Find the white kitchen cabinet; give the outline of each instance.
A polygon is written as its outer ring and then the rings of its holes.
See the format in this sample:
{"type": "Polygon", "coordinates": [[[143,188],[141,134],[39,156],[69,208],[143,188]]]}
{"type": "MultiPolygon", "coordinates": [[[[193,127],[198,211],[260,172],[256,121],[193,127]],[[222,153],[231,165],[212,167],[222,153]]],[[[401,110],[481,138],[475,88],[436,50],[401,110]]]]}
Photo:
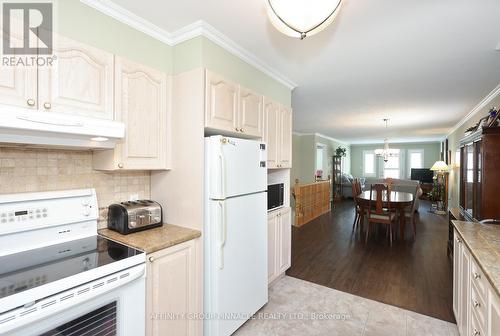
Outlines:
{"type": "Polygon", "coordinates": [[[113,54],[72,40],[61,36],[56,37],[54,50],[57,60],[49,67],[40,67],[38,80],[39,108],[41,110],[80,115],[88,117],[107,119],[112,120],[114,116],[113,99],[113,68],[114,58],[113,54]]]}
{"type": "Polygon", "coordinates": [[[291,265],[291,209],[288,207],[273,211],[268,214],[268,283],[272,282],[282,275],[291,265]]]}
{"type": "Polygon", "coordinates": [[[280,253],[278,267],[278,273],[283,274],[291,265],[291,229],[292,231],[291,222],[291,208],[286,208],[279,212],[279,223],[278,225],[280,242],[279,240],[279,249],[280,253]]]}
{"type": "Polygon", "coordinates": [[[455,230],[454,235],[453,286],[453,309],[458,326],[459,334],[463,336],[493,336],[500,335],[500,301],[498,296],[487,279],[463,241],[455,230]]]}
{"type": "Polygon", "coordinates": [[[281,168],[291,168],[292,162],[292,112],[290,108],[285,107],[280,104],[267,99],[265,99],[264,108],[264,118],[265,122],[264,131],[264,140],[267,144],[268,154],[268,169],[281,168]]]}
{"type": "Polygon", "coordinates": [[[489,288],[488,298],[487,319],[487,335],[492,336],[500,335],[500,299],[495,291],[491,288],[489,288]]]}
{"type": "Polygon", "coordinates": [[[122,58],[116,57],[115,62],[115,94],[116,120],[124,122],[126,126],[125,138],[117,144],[116,149],[94,152],[94,168],[102,170],[115,170],[119,169],[130,170],[161,170],[168,169],[167,156],[167,128],[168,116],[167,101],[168,97],[167,84],[167,75],[162,72],[122,58]]]}
{"type": "Polygon", "coordinates": [[[213,133],[220,133],[226,135],[262,138],[264,125],[263,96],[255,92],[229,80],[213,72],[206,70],[205,91],[205,127],[213,133]]]}
{"type": "Polygon", "coordinates": [[[265,124],[264,136],[263,140],[267,145],[267,165],[269,169],[278,168],[279,164],[280,140],[280,109],[279,104],[271,101],[265,100],[264,114],[265,124]]]}
{"type": "Polygon", "coordinates": [[[263,137],[264,120],[263,97],[262,95],[240,86],[239,97],[239,102],[240,102],[238,114],[238,123],[240,132],[250,136],[259,137],[263,137]]]}
{"type": "Polygon", "coordinates": [[[31,109],[38,109],[37,78],[37,67],[14,66],[0,65],[0,104],[7,108],[13,106],[31,109]]]}
{"type": "Polygon", "coordinates": [[[232,82],[219,75],[207,70],[206,72],[205,117],[205,127],[213,129],[234,132],[239,132],[238,121],[238,97],[239,91],[238,84],[232,82]]]}
{"type": "Polygon", "coordinates": [[[187,314],[200,312],[200,308],[197,305],[195,286],[196,279],[201,274],[196,274],[195,255],[196,243],[192,240],[148,255],[147,270],[146,307],[146,336],[170,336],[184,335],[188,336],[197,334],[196,320],[188,318],[187,314]],[[170,316],[162,316],[162,314],[170,314],[170,316]]]}
{"type": "Polygon", "coordinates": [[[280,116],[281,120],[280,125],[281,129],[280,134],[281,138],[280,149],[280,168],[292,168],[292,112],[291,108],[281,106],[280,111],[280,116]]]}

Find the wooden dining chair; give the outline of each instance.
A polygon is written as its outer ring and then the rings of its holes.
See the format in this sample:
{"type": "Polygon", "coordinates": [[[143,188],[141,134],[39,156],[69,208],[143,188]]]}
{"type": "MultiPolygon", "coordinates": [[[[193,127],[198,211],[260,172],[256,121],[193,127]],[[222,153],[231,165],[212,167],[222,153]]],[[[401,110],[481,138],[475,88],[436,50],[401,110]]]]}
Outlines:
{"type": "Polygon", "coordinates": [[[412,225],[413,233],[413,238],[415,241],[416,237],[416,215],[417,211],[416,206],[418,202],[416,201],[418,196],[418,192],[419,186],[415,186],[415,190],[413,193],[413,202],[411,207],[407,207],[407,209],[405,209],[405,217],[410,219],[412,225]]]}
{"type": "Polygon", "coordinates": [[[358,197],[361,192],[358,188],[359,179],[354,179],[352,182],[352,191],[353,197],[355,204],[355,216],[352,231],[354,231],[359,224],[360,224],[363,213],[362,212],[362,208],[359,201],[358,197]]]}
{"type": "Polygon", "coordinates": [[[392,240],[393,234],[392,225],[396,217],[396,214],[393,210],[391,206],[390,199],[391,190],[389,186],[384,184],[376,184],[371,186],[370,191],[370,198],[369,205],[367,209],[368,226],[366,232],[366,243],[368,242],[369,232],[370,234],[370,229],[373,224],[382,224],[386,225],[386,236],[388,231],[390,239],[390,245],[392,248],[392,240]],[[384,207],[384,193],[387,193],[387,198],[386,207],[384,207]],[[375,204],[373,204],[373,195],[375,191],[375,204]]]}

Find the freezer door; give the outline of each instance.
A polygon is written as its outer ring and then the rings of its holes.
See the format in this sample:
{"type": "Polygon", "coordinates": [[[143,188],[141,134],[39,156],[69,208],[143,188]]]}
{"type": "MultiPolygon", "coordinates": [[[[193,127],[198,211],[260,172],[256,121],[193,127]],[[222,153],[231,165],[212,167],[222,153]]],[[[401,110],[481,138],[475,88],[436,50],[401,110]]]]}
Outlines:
{"type": "Polygon", "coordinates": [[[231,198],[224,201],[210,201],[210,210],[212,221],[205,236],[209,241],[205,242],[207,250],[206,255],[206,272],[205,295],[206,313],[216,317],[205,320],[205,335],[229,336],[268,301],[267,267],[267,227],[266,196],[265,192],[238,197],[231,198]]]}
{"type": "Polygon", "coordinates": [[[267,165],[266,145],[260,141],[232,138],[220,136],[213,136],[206,138],[207,149],[206,150],[207,159],[206,168],[206,178],[209,182],[209,198],[218,200],[267,190],[267,165]]]}

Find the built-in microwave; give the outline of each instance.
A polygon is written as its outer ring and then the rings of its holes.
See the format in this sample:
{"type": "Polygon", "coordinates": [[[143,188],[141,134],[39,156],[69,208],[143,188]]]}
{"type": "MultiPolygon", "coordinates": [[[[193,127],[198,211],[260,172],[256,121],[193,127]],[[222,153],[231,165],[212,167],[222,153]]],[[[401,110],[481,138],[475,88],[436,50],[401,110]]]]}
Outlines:
{"type": "Polygon", "coordinates": [[[267,190],[268,196],[268,210],[270,210],[282,207],[284,204],[284,184],[282,183],[277,183],[279,184],[274,184],[268,185],[268,192],[267,190]]]}

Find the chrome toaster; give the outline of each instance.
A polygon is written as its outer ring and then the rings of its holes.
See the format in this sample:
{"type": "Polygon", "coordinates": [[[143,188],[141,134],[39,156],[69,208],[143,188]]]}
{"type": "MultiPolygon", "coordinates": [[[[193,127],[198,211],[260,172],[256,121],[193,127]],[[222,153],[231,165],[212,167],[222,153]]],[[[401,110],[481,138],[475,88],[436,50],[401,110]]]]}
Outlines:
{"type": "Polygon", "coordinates": [[[162,208],[160,204],[154,201],[148,200],[139,200],[135,201],[124,202],[117,204],[113,204],[108,207],[108,228],[123,234],[127,234],[152,228],[162,226],[162,208]]]}

